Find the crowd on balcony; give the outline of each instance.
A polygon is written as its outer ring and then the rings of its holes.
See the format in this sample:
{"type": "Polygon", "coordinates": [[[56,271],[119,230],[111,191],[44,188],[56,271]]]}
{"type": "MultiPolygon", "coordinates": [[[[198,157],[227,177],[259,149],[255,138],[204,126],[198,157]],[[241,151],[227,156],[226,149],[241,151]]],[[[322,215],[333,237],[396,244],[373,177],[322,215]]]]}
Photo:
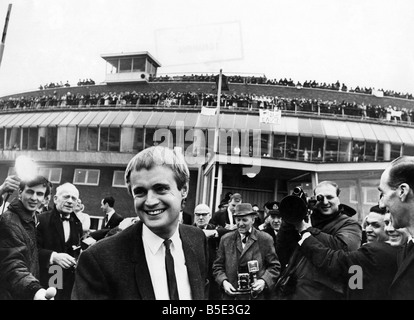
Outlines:
{"type": "MultiPolygon", "coordinates": [[[[265,75],[261,76],[252,76],[228,75],[227,78],[228,83],[264,84],[271,85],[287,86],[301,88],[316,88],[321,89],[355,93],[367,94],[371,95],[379,92],[384,96],[401,98],[406,99],[414,99],[413,95],[409,93],[403,93],[390,90],[376,89],[372,87],[363,87],[357,86],[354,88],[348,88],[348,86],[343,83],[342,84],[338,81],[334,83],[325,83],[327,82],[320,83],[313,80],[306,80],[303,84],[297,80],[296,82],[291,79],[267,79],[265,75]]],[[[216,75],[212,74],[202,74],[200,75],[192,74],[190,75],[173,75],[175,76],[164,75],[156,77],[150,77],[150,81],[155,82],[177,81],[190,82],[216,82],[216,75]]]]}
{"type": "MultiPolygon", "coordinates": [[[[71,86],[68,80],[64,85],[61,80],[59,83],[51,82],[47,84],[41,85],[39,86],[39,90],[47,89],[60,88],[65,87],[69,87],[71,86]]],[[[95,83],[95,81],[91,79],[82,79],[84,80],[79,79],[78,83],[77,81],[77,86],[94,85],[95,83]]]]}
{"type": "MultiPolygon", "coordinates": [[[[213,107],[217,106],[217,94],[200,92],[174,92],[170,90],[166,92],[138,92],[134,91],[110,92],[100,92],[85,94],[68,92],[60,96],[56,91],[52,93],[38,96],[23,96],[19,98],[0,99],[0,108],[4,110],[11,109],[41,109],[57,107],[61,108],[70,106],[78,108],[87,107],[101,107],[152,106],[158,108],[183,107],[190,108],[213,107]]],[[[378,119],[389,121],[414,123],[414,110],[392,106],[385,106],[344,101],[298,98],[292,98],[276,96],[268,96],[252,94],[233,94],[221,93],[220,104],[224,109],[257,111],[261,109],[275,109],[284,111],[288,113],[304,113],[327,114],[339,117],[352,117],[364,119],[378,119]]]]}

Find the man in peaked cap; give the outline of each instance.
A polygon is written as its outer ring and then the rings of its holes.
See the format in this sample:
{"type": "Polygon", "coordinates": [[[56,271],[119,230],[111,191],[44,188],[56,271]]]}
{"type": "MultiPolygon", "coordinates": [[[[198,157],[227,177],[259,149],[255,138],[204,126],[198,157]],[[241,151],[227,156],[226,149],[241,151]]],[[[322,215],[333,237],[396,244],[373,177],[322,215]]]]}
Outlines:
{"type": "Polygon", "coordinates": [[[247,299],[272,299],[271,295],[273,288],[280,273],[280,264],[273,245],[273,240],[271,236],[254,228],[253,224],[255,220],[256,213],[253,209],[250,203],[240,203],[235,206],[234,218],[237,229],[223,235],[220,241],[217,257],[213,265],[213,274],[217,283],[224,291],[222,298],[224,300],[247,299]],[[250,273],[250,281],[249,285],[250,291],[241,294],[238,283],[240,273],[250,273]],[[257,262],[258,271],[249,270],[249,262],[257,262]]]}
{"type": "Polygon", "coordinates": [[[277,237],[277,234],[280,228],[282,220],[281,215],[279,209],[274,209],[276,210],[270,210],[265,218],[268,222],[265,229],[262,230],[268,234],[272,237],[274,244],[276,250],[277,237]]]}

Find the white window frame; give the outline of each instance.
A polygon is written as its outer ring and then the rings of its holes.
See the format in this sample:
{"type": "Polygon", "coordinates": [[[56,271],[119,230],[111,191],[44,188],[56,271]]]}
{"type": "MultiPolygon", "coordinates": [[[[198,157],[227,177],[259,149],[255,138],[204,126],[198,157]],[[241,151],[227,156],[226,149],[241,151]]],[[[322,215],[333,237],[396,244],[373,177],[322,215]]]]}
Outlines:
{"type": "Polygon", "coordinates": [[[100,175],[100,170],[98,169],[86,169],[76,168],[74,172],[73,180],[73,184],[78,185],[86,185],[97,186],[99,185],[100,175]],[[97,183],[87,183],[88,179],[89,172],[93,172],[91,171],[97,171],[98,173],[97,183]],[[85,177],[85,181],[83,182],[75,182],[76,177],[76,173],[79,171],[83,171],[86,172],[85,177]]]}
{"type": "Polygon", "coordinates": [[[62,168],[48,168],[43,167],[39,168],[39,173],[40,175],[40,170],[45,170],[49,173],[47,175],[43,175],[44,177],[52,183],[59,183],[61,182],[62,172],[62,168]],[[54,170],[58,172],[59,178],[58,180],[51,180],[51,178],[53,175],[52,173],[54,170]]]}
{"type": "Polygon", "coordinates": [[[127,188],[127,184],[126,186],[125,181],[122,185],[116,184],[116,180],[115,178],[116,174],[122,174],[122,178],[125,174],[125,170],[114,170],[113,174],[112,187],[125,188],[127,188]]]}

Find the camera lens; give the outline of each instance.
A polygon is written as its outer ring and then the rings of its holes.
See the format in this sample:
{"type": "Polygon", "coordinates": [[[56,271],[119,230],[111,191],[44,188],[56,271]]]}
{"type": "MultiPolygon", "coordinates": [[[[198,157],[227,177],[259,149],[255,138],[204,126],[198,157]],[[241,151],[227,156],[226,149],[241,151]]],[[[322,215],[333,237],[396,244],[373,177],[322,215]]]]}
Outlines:
{"type": "Polygon", "coordinates": [[[301,192],[302,191],[300,187],[295,187],[293,191],[294,196],[295,195],[299,195],[301,192]]]}
{"type": "Polygon", "coordinates": [[[319,195],[318,194],[316,198],[318,202],[323,202],[324,200],[324,196],[320,194],[319,195]]]}

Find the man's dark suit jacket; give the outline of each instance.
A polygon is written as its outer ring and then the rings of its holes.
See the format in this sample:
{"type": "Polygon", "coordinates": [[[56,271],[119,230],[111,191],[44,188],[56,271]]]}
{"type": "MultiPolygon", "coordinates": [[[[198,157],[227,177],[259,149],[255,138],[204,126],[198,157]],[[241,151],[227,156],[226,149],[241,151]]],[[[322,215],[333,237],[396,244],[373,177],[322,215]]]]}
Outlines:
{"type": "MultiPolygon", "coordinates": [[[[76,270],[76,279],[72,294],[72,300],[127,300],[131,299],[138,300],[156,300],[145,255],[142,237],[143,222],[139,222],[125,229],[116,235],[101,240],[81,253],[76,270]]],[[[208,260],[208,251],[206,238],[202,230],[192,226],[179,224],[179,232],[183,247],[193,300],[203,300],[208,298],[208,282],[207,278],[208,260]]]]}
{"type": "Polygon", "coordinates": [[[275,248],[276,249],[277,240],[277,236],[274,231],[274,229],[269,226],[266,227],[266,228],[261,231],[263,231],[267,233],[272,237],[275,248]]]}
{"type": "Polygon", "coordinates": [[[103,239],[110,230],[116,227],[122,222],[124,218],[120,215],[118,213],[114,212],[114,213],[109,220],[106,225],[102,225],[102,229],[92,232],[88,235],[98,241],[99,240],[103,239]]]}
{"type": "MultiPolygon", "coordinates": [[[[74,212],[70,213],[70,237],[67,243],[65,244],[63,225],[60,217],[60,213],[55,208],[49,211],[38,215],[39,223],[37,230],[37,243],[39,251],[40,275],[41,284],[45,287],[49,287],[49,279],[54,273],[49,274],[49,263],[52,252],[54,251],[58,253],[66,253],[76,258],[80,250],[74,251],[72,246],[79,246],[81,237],[83,236],[82,224],[74,212]]],[[[70,268],[68,269],[63,269],[63,288],[57,290],[56,300],[62,299],[66,300],[70,299],[72,287],[74,282],[74,268],[70,268]]]]}
{"type": "Polygon", "coordinates": [[[391,299],[396,300],[414,300],[414,249],[412,249],[410,253],[406,252],[407,248],[405,244],[400,250],[397,261],[398,265],[398,270],[396,274],[390,287],[390,291],[391,299]]]}
{"type": "Polygon", "coordinates": [[[221,210],[214,212],[210,221],[210,223],[216,226],[216,227],[220,226],[221,227],[225,227],[225,225],[230,223],[228,216],[228,212],[227,209],[225,210],[221,210]]]}
{"type": "Polygon", "coordinates": [[[220,238],[225,234],[234,230],[231,230],[225,229],[225,225],[230,223],[230,222],[227,209],[223,210],[220,210],[213,213],[212,218],[211,218],[209,223],[212,224],[217,227],[216,231],[217,229],[220,238]]]}
{"type": "Polygon", "coordinates": [[[397,270],[397,256],[399,251],[399,247],[394,247],[384,242],[373,242],[362,245],[358,250],[349,252],[342,250],[332,250],[321,243],[314,237],[310,235],[303,243],[300,250],[316,267],[320,268],[322,272],[329,274],[333,277],[342,277],[344,282],[344,286],[347,287],[347,298],[351,300],[390,300],[389,288],[397,270]],[[349,272],[350,266],[357,266],[361,267],[362,273],[362,288],[349,288],[349,278],[357,275],[355,271],[349,272]]]}

